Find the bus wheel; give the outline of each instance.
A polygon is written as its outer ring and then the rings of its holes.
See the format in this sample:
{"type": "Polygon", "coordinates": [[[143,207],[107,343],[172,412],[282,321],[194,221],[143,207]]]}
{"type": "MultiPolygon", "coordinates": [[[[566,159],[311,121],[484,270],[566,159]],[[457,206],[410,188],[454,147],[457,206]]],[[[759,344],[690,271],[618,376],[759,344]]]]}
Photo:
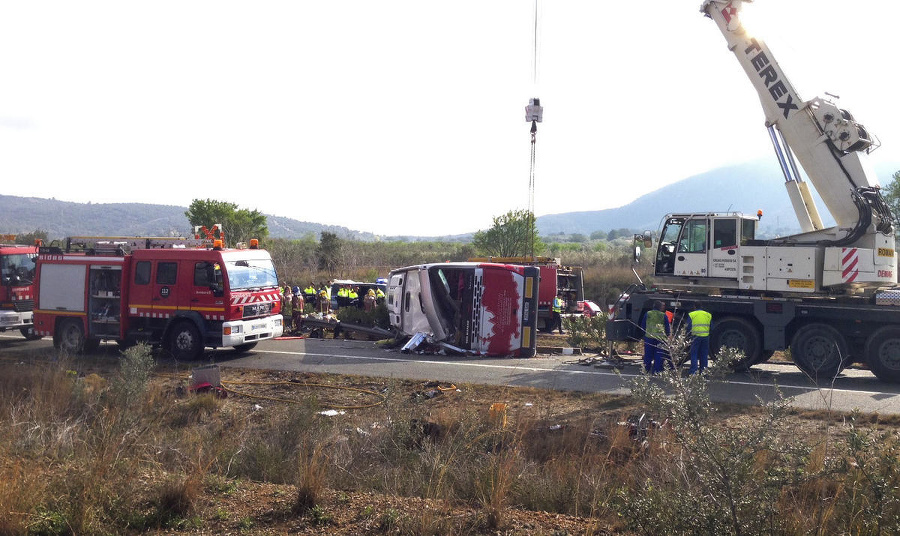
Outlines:
{"type": "Polygon", "coordinates": [[[234,346],[234,350],[238,353],[243,353],[251,350],[257,346],[257,342],[252,342],[234,346]]]}
{"type": "Polygon", "coordinates": [[[796,365],[813,380],[820,380],[831,381],[848,365],[852,362],[849,355],[847,342],[843,336],[833,327],[826,324],[814,323],[801,327],[794,336],[790,346],[792,356],[796,365]]]}
{"type": "Polygon", "coordinates": [[[742,352],[743,356],[731,365],[735,371],[744,371],[748,369],[759,360],[762,352],[762,344],[759,332],[749,321],[739,317],[726,317],[719,321],[714,321],[710,334],[710,350],[712,356],[717,356],[724,348],[730,348],[742,352]]]}
{"type": "Polygon", "coordinates": [[[81,353],[83,351],[85,342],[85,336],[82,322],[78,319],[69,318],[60,321],[53,340],[55,348],[62,352],[73,354],[81,353]]]}
{"type": "Polygon", "coordinates": [[[21,334],[25,337],[25,339],[29,341],[38,340],[43,336],[36,334],[33,327],[29,327],[25,328],[20,329],[21,334]]]}
{"type": "Polygon", "coordinates": [[[866,342],[865,351],[866,360],[869,367],[879,380],[890,382],[900,382],[900,327],[885,326],[875,331],[866,342]]]}
{"type": "Polygon", "coordinates": [[[179,322],[173,326],[170,332],[167,347],[169,351],[176,360],[194,360],[200,357],[204,348],[199,331],[193,322],[187,320],[179,322]]]}

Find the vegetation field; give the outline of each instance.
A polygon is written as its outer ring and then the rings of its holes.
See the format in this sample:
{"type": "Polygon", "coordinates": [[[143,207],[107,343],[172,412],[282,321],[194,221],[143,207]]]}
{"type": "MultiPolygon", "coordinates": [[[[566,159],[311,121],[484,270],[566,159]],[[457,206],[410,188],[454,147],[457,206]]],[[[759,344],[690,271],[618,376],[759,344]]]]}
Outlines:
{"type": "Polygon", "coordinates": [[[796,412],[779,403],[753,408],[711,405],[705,387],[717,377],[684,378],[674,375],[636,380],[631,398],[543,390],[260,371],[221,371],[227,397],[190,391],[190,367],[154,361],[146,348],[138,346],[123,355],[70,361],[39,353],[0,365],[0,534],[837,534],[896,534],[900,529],[898,422],[871,415],[796,412]]]}

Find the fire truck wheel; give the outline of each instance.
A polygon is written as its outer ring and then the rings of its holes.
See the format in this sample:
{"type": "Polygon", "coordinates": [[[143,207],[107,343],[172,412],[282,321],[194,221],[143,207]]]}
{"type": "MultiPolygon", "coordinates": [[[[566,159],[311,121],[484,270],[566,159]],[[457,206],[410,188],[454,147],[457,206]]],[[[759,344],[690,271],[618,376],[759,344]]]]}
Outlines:
{"type": "Polygon", "coordinates": [[[167,347],[174,358],[178,360],[194,360],[200,357],[204,347],[202,343],[201,336],[199,331],[193,322],[187,320],[176,323],[171,329],[167,347]]]}
{"type": "Polygon", "coordinates": [[[54,346],[59,350],[71,354],[76,354],[82,352],[85,342],[85,337],[82,322],[78,319],[66,319],[61,321],[57,327],[54,339],[54,346]]]}
{"type": "Polygon", "coordinates": [[[762,349],[762,343],[760,334],[756,327],[747,320],[739,317],[727,317],[718,321],[714,321],[710,335],[710,348],[711,356],[716,356],[723,348],[731,348],[743,352],[743,357],[731,365],[734,370],[743,371],[755,364],[760,357],[762,349]]]}
{"type": "Polygon", "coordinates": [[[875,331],[866,343],[865,352],[867,363],[869,367],[879,380],[890,382],[900,382],[900,327],[885,326],[875,331]]]}
{"type": "Polygon", "coordinates": [[[247,343],[239,345],[234,346],[234,350],[239,353],[247,352],[257,346],[257,342],[250,342],[252,343],[247,343]]]}
{"type": "Polygon", "coordinates": [[[25,337],[25,339],[29,341],[38,340],[42,338],[42,336],[35,333],[33,327],[23,328],[20,330],[21,334],[25,337]]]}
{"type": "Polygon", "coordinates": [[[846,340],[835,328],[826,324],[814,323],[800,327],[790,343],[791,355],[796,365],[813,380],[831,381],[848,365],[853,361],[850,357],[846,340]]]}

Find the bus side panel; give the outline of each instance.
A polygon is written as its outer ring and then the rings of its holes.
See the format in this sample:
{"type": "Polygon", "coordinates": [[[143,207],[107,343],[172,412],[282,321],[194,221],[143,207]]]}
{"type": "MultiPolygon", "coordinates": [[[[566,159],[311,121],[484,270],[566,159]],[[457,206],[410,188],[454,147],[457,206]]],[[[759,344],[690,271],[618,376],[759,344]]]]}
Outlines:
{"type": "Polygon", "coordinates": [[[525,300],[525,277],[505,268],[484,267],[482,277],[481,308],[481,351],[488,355],[518,355],[523,347],[523,312],[525,300]]]}

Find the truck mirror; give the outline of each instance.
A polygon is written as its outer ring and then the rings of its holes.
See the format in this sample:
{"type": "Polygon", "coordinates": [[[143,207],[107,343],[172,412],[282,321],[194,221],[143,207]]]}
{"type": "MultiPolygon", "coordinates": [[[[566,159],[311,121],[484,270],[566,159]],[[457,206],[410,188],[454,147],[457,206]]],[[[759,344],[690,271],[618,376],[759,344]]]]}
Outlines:
{"type": "Polygon", "coordinates": [[[652,235],[651,231],[647,230],[645,230],[642,236],[644,247],[649,249],[652,248],[652,235]]]}
{"type": "Polygon", "coordinates": [[[220,271],[216,270],[217,266],[214,264],[207,264],[206,268],[207,276],[207,280],[209,284],[209,288],[216,297],[220,297],[224,294],[224,290],[220,275],[220,271]]]}
{"type": "Polygon", "coordinates": [[[641,248],[638,244],[635,248],[633,258],[634,263],[639,263],[641,256],[641,248]]]}

